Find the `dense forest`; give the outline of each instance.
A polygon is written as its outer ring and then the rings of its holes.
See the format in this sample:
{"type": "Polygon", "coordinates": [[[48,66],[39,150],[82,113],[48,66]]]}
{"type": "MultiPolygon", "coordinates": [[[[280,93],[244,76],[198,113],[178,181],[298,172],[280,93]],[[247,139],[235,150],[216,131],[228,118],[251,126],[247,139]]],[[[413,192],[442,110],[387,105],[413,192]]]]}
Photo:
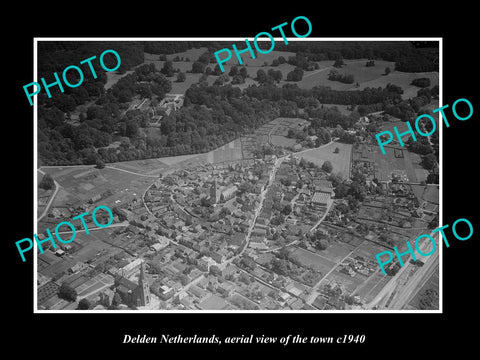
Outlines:
{"type": "MultiPolygon", "coordinates": [[[[107,49],[114,49],[120,54],[122,61],[119,74],[130,71],[106,91],[104,86],[107,80],[105,72],[98,67],[98,79],[86,75],[82,86],[75,88],[66,87],[63,95],[57,90],[50,99],[43,95],[38,97],[38,140],[39,164],[48,165],[94,164],[98,161],[111,162],[204,152],[209,151],[253,130],[279,116],[288,117],[308,117],[313,121],[312,130],[320,134],[322,126],[348,128],[365,112],[383,110],[400,118],[413,116],[423,104],[427,103],[438,93],[438,89],[421,88],[417,97],[408,101],[401,100],[401,89],[393,85],[382,88],[367,88],[362,90],[338,91],[322,86],[317,86],[310,89],[300,89],[296,84],[276,85],[280,72],[256,73],[263,81],[258,85],[251,85],[242,91],[230,83],[241,83],[247,75],[244,68],[232,67],[231,74],[209,86],[204,80],[207,74],[203,74],[200,82],[193,85],[186,91],[184,105],[181,109],[163,117],[159,127],[150,128],[151,112],[129,108],[131,99],[150,99],[153,106],[162,100],[171,89],[171,81],[165,76],[168,69],[158,69],[152,64],[144,64],[144,51],[164,55],[187,50],[193,47],[207,46],[210,50],[196,61],[204,66],[212,61],[211,50],[229,45],[215,42],[93,42],[67,42],[39,42],[39,74],[62,72],[64,68],[94,55],[98,56],[107,49]],[[344,116],[336,109],[324,108],[322,104],[344,104],[358,109],[354,116],[344,116]]],[[[316,43],[308,42],[309,50],[316,56],[361,56],[368,55],[393,57],[402,53],[386,43],[375,43],[370,47],[363,43],[354,43],[349,47],[355,51],[349,54],[343,44],[316,43]]],[[[311,55],[299,54],[287,60],[275,59],[280,63],[285,62],[295,63],[299,72],[312,66],[311,55]]],[[[288,51],[305,51],[305,45],[293,41],[288,51]]],[[[406,43],[397,46],[403,50],[403,56],[416,49],[406,43]]]]}

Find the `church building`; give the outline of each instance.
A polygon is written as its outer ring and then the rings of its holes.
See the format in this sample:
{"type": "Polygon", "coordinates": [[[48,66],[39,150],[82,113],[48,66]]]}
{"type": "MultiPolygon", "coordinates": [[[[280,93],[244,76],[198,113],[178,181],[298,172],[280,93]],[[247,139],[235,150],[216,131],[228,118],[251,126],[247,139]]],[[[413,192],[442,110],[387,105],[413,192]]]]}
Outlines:
{"type": "Polygon", "coordinates": [[[145,306],[150,304],[151,300],[149,285],[144,276],[143,261],[140,267],[140,273],[138,281],[138,285],[123,276],[118,277],[115,281],[116,292],[118,292],[124,303],[130,306],[132,305],[137,307],[140,306],[145,306]]]}

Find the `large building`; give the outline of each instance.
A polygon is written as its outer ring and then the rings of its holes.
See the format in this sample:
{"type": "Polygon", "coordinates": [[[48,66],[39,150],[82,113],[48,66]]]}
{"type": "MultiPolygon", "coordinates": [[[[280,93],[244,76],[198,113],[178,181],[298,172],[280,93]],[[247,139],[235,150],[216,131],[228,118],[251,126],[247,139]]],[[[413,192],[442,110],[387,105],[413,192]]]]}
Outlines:
{"type": "Polygon", "coordinates": [[[330,194],[325,192],[315,192],[311,200],[312,205],[327,206],[328,202],[330,199],[330,194]]]}
{"type": "Polygon", "coordinates": [[[214,180],[210,189],[210,200],[212,204],[216,204],[227,201],[235,197],[236,193],[238,189],[237,186],[234,185],[219,187],[216,181],[217,180],[214,180]]]}
{"type": "Polygon", "coordinates": [[[118,277],[115,282],[116,291],[117,291],[125,304],[130,305],[137,306],[145,306],[150,304],[151,300],[149,285],[144,276],[143,260],[140,266],[140,273],[138,281],[138,285],[122,276],[118,277]]]}

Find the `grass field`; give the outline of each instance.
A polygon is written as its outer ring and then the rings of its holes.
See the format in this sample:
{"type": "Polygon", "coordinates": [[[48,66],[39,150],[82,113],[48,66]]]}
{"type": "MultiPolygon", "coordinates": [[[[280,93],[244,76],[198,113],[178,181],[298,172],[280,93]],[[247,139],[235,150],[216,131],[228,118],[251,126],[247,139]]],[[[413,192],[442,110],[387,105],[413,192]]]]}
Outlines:
{"type": "Polygon", "coordinates": [[[435,85],[439,85],[439,72],[411,73],[407,73],[396,71],[392,71],[389,75],[385,76],[381,76],[375,79],[374,79],[360,83],[360,87],[358,89],[363,89],[367,87],[374,88],[381,87],[385,87],[389,83],[391,83],[401,87],[404,91],[402,98],[406,99],[411,98],[416,96],[417,92],[420,88],[410,84],[413,79],[425,77],[431,79],[431,88],[435,85]]]}
{"type": "MultiPolygon", "coordinates": [[[[50,173],[52,176],[60,185],[66,193],[62,197],[56,198],[53,202],[53,206],[75,206],[87,202],[93,197],[104,193],[109,189],[113,194],[98,201],[98,202],[111,208],[119,202],[131,201],[132,198],[141,196],[146,187],[152,182],[152,177],[144,177],[126,172],[109,168],[100,169],[96,169],[91,166],[83,166],[81,167],[62,167],[42,168],[46,173],[50,173]]],[[[96,206],[94,202],[92,208],[96,206]]]]}
{"type": "Polygon", "coordinates": [[[313,253],[304,249],[297,247],[295,247],[291,254],[296,257],[304,266],[309,267],[313,267],[317,270],[321,272],[322,274],[326,274],[329,270],[337,264],[327,258],[313,253]]]}
{"type": "Polygon", "coordinates": [[[421,156],[411,152],[402,147],[404,158],[396,158],[394,154],[394,147],[385,146],[385,150],[386,154],[384,156],[377,145],[375,151],[371,153],[377,165],[376,177],[381,181],[386,181],[390,179],[392,173],[399,175],[405,175],[409,182],[418,183],[422,181],[426,181],[429,172],[422,168],[421,163],[421,156]]]}
{"type": "Polygon", "coordinates": [[[104,86],[104,89],[107,90],[113,86],[118,80],[127,75],[133,72],[133,70],[129,70],[122,74],[116,71],[112,72],[106,72],[107,77],[107,81],[104,86]]]}
{"type": "Polygon", "coordinates": [[[330,161],[333,166],[333,172],[344,178],[348,178],[350,173],[351,153],[352,145],[335,142],[334,142],[324,147],[317,149],[308,150],[296,155],[306,160],[314,163],[319,166],[323,165],[324,161],[330,161]],[[335,148],[339,148],[339,153],[334,153],[335,148]]]}
{"type": "Polygon", "coordinates": [[[206,154],[208,163],[218,163],[226,161],[243,160],[242,151],[242,145],[240,139],[237,139],[216,149],[206,154]]]}
{"type": "MultiPolygon", "coordinates": [[[[339,282],[344,285],[347,293],[358,295],[362,298],[368,294],[371,296],[375,296],[377,292],[381,290],[385,284],[383,282],[384,276],[377,276],[378,272],[377,271],[373,273],[368,277],[359,273],[352,276],[339,272],[337,268],[325,279],[325,283],[339,282]]],[[[349,257],[351,260],[357,256],[360,256],[367,260],[371,267],[377,267],[374,259],[377,253],[385,249],[369,242],[365,240],[349,257]]]]}
{"type": "Polygon", "coordinates": [[[375,67],[365,67],[366,59],[360,59],[356,60],[346,60],[344,61],[346,65],[341,68],[335,69],[341,74],[353,74],[355,81],[353,84],[345,84],[338,81],[332,81],[328,79],[328,75],[331,69],[334,69],[332,60],[322,61],[318,62],[320,68],[311,72],[305,72],[303,78],[297,85],[301,88],[310,89],[315,86],[321,85],[328,86],[334,90],[359,89],[354,86],[357,81],[360,84],[372,81],[381,78],[386,66],[393,69],[394,63],[385,61],[375,61],[375,67]]]}

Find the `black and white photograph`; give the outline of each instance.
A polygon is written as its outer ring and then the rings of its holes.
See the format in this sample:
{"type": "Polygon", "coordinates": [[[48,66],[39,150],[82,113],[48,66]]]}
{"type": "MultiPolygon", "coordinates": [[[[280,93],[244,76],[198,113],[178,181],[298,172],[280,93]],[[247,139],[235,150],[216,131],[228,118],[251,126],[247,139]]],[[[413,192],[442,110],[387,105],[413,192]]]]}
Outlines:
{"type": "Polygon", "coordinates": [[[37,232],[39,253],[36,257],[37,310],[248,311],[289,311],[440,310],[440,295],[438,238],[427,235],[439,227],[440,195],[439,129],[441,40],[284,40],[278,38],[249,45],[240,41],[191,40],[73,41],[37,40],[38,73],[63,75],[58,85],[41,78],[37,100],[37,232]],[[422,235],[429,236],[415,244],[420,254],[408,253],[408,242],[422,235]],[[233,61],[221,63],[223,53],[234,53],[233,61]],[[84,59],[96,54],[91,72],[84,59]],[[83,67],[67,68],[68,64],[83,63],[83,67]],[[228,48],[247,49],[243,54],[228,48]]]}
{"type": "Polygon", "coordinates": [[[3,184],[4,234],[6,347],[18,352],[30,346],[40,358],[68,354],[86,357],[162,357],[275,356],[316,357],[435,356],[452,349],[467,354],[476,344],[476,332],[466,327],[475,320],[478,231],[476,172],[478,100],[474,9],[471,5],[412,3],[276,3],[263,10],[257,3],[201,3],[71,4],[59,10],[48,4],[25,5],[25,10],[9,11],[2,59],[5,75],[3,184]]]}

